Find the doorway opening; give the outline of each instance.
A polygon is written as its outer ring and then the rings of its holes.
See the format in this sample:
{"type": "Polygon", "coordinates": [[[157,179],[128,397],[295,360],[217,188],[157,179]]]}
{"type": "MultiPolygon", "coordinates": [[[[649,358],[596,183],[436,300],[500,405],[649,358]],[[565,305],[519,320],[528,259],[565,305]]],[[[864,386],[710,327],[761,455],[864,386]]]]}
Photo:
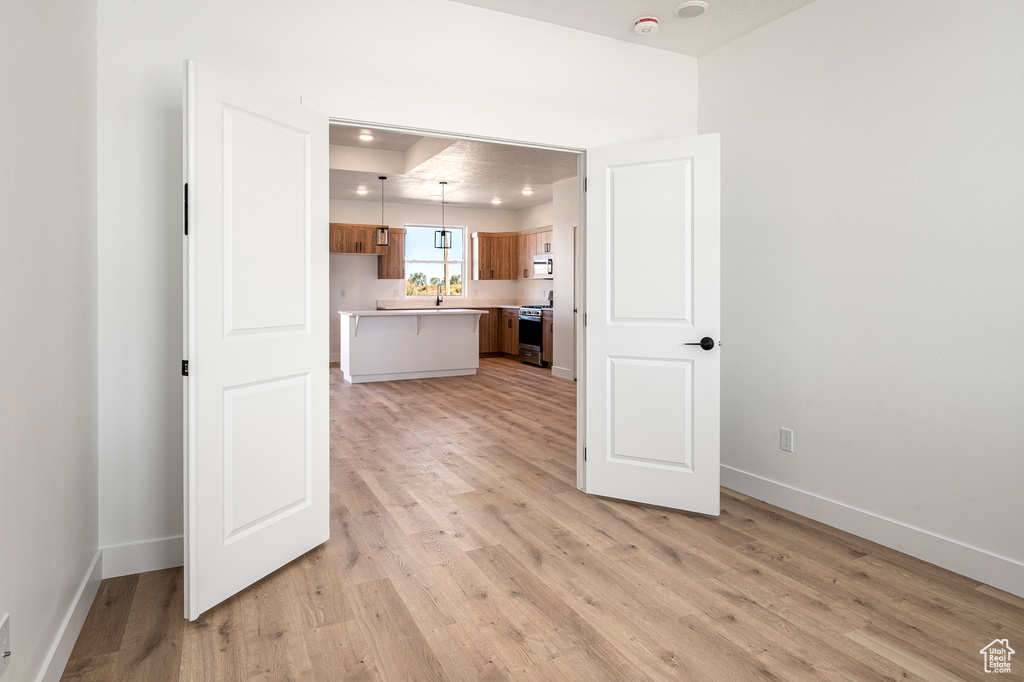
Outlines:
{"type": "MultiPolygon", "coordinates": [[[[330,135],[330,219],[333,230],[351,226],[387,226],[393,237],[388,246],[373,253],[344,248],[342,239],[332,238],[330,277],[331,361],[340,371],[342,339],[338,311],[455,307],[487,310],[480,318],[479,347],[481,362],[495,358],[522,359],[546,379],[576,381],[581,390],[575,391],[577,407],[582,399],[581,309],[582,243],[577,232],[584,219],[584,154],[582,150],[331,118],[330,135]],[[431,239],[443,230],[456,236],[449,249],[435,249],[431,239]],[[519,306],[535,306],[534,315],[519,314],[519,306]]],[[[577,440],[577,485],[583,485],[581,434],[577,440]]],[[[582,417],[577,419],[577,434],[582,433],[582,417]]]]}

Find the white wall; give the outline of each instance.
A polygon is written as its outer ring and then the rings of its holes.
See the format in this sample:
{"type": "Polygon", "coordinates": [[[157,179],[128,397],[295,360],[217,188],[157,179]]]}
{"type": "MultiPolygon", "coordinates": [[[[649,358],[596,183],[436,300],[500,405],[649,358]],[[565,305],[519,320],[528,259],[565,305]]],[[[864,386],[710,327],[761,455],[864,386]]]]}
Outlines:
{"type": "Polygon", "coordinates": [[[696,60],[444,0],[394,0],[370,3],[351,0],[275,2],[180,0],[99,0],[99,316],[101,544],[108,546],[180,536],[182,531],[181,442],[181,293],[180,224],[182,59],[189,57],[295,100],[305,95],[348,102],[348,113],[375,107],[396,121],[411,117],[450,131],[449,122],[471,121],[476,130],[502,135],[512,130],[568,146],[690,133],[696,130],[696,60]],[[376,21],[366,21],[371,5],[376,21]]]}
{"type": "Polygon", "coordinates": [[[96,191],[96,3],[80,0],[5,0],[0,23],[0,129],[5,132],[0,160],[0,202],[3,230],[0,257],[0,435],[0,613],[11,612],[12,657],[3,682],[38,680],[51,659],[60,670],[70,650],[60,634],[67,630],[72,645],[81,623],[74,610],[84,585],[83,601],[92,602],[86,582],[97,553],[97,392],[96,191]]]}
{"type": "Polygon", "coordinates": [[[567,379],[576,378],[575,316],[574,312],[575,262],[576,244],[574,240],[574,229],[579,223],[579,180],[575,177],[555,183],[553,189],[554,193],[553,210],[554,238],[553,253],[556,271],[554,283],[553,338],[552,373],[556,376],[567,379]]]}
{"type": "Polygon", "coordinates": [[[723,150],[723,464],[738,472],[722,478],[812,514],[825,515],[887,543],[1020,593],[1024,590],[1024,499],[1019,484],[1024,478],[1024,356],[1023,352],[1024,233],[1024,40],[1024,4],[1014,0],[991,0],[957,12],[928,0],[820,0],[700,59],[700,131],[722,133],[723,150]],[[795,453],[778,450],[779,427],[795,429],[795,453]]]}

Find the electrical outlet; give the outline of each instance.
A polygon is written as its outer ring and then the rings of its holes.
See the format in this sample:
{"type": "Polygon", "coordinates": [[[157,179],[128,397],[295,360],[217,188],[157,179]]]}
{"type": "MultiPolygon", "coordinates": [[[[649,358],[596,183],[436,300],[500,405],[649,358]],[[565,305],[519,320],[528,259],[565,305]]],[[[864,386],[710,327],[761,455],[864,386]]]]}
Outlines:
{"type": "Polygon", "coordinates": [[[10,643],[10,614],[6,613],[0,619],[0,677],[3,676],[9,664],[11,648],[10,643]]]}
{"type": "Polygon", "coordinates": [[[340,289],[340,297],[344,298],[345,296],[346,298],[346,290],[344,289],[340,289]]]}
{"type": "Polygon", "coordinates": [[[784,451],[793,452],[793,431],[790,429],[780,428],[780,449],[784,451]]]}

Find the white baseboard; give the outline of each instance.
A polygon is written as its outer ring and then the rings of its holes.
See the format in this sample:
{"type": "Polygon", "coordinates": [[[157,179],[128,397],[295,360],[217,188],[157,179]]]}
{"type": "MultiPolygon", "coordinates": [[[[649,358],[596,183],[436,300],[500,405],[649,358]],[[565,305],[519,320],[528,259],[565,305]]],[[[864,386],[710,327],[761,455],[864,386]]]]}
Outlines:
{"type": "Polygon", "coordinates": [[[44,662],[38,682],[58,682],[62,676],[75,644],[100,586],[103,568],[102,550],[98,550],[84,576],[70,609],[64,619],[44,662]]]}
{"type": "Polygon", "coordinates": [[[182,536],[111,546],[102,548],[103,556],[103,578],[110,578],[181,566],[183,565],[184,549],[182,536]]]}
{"type": "Polygon", "coordinates": [[[722,464],[721,469],[721,482],[723,486],[931,563],[1019,596],[1024,597],[1024,564],[875,514],[743,471],[722,464]]]}
{"type": "Polygon", "coordinates": [[[571,368],[566,368],[552,365],[552,376],[565,379],[572,380],[574,379],[573,372],[571,368]]]}

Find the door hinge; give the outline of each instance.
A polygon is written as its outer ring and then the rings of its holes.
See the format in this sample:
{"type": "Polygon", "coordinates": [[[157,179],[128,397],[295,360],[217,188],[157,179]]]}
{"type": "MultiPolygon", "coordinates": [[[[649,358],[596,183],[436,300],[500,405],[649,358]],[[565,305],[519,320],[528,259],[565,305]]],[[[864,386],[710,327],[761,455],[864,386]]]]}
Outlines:
{"type": "Polygon", "coordinates": [[[189,360],[182,360],[181,370],[182,376],[187,377],[189,376],[189,360]]]}
{"type": "Polygon", "coordinates": [[[587,177],[585,177],[584,180],[584,192],[587,192],[587,177]]]}
{"type": "Polygon", "coordinates": [[[184,188],[184,235],[188,236],[189,232],[188,227],[188,183],[185,183],[184,188]]]}
{"type": "Polygon", "coordinates": [[[587,313],[584,313],[584,327],[588,326],[587,325],[587,313]]]}
{"type": "Polygon", "coordinates": [[[587,461],[587,449],[588,448],[584,447],[584,461],[587,461]]]}

